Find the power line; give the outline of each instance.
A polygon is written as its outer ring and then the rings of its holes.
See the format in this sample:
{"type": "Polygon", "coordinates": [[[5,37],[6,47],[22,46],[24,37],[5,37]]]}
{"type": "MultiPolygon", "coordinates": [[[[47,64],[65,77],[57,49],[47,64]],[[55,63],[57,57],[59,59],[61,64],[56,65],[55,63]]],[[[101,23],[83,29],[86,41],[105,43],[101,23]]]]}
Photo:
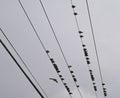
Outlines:
{"type": "Polygon", "coordinates": [[[37,92],[41,98],[45,98],[39,90],[32,81],[26,73],[22,68],[15,58],[8,49],[1,39],[0,38],[0,42],[4,48],[13,60],[16,64],[18,67],[22,72],[27,79],[33,87],[37,92]]]}
{"type": "Polygon", "coordinates": [[[85,37],[81,34],[83,33],[80,29],[77,17],[78,13],[75,11],[75,7],[77,7],[73,4],[73,0],[70,0],[71,4],[71,6],[73,10],[74,15],[76,24],[77,26],[78,32],[80,35],[80,39],[82,44],[84,55],[85,55],[88,68],[88,69],[90,73],[91,79],[93,83],[93,87],[95,92],[96,98],[98,98],[97,91],[96,93],[97,89],[97,85],[96,87],[94,80],[95,82],[95,79],[91,69],[89,65],[90,65],[90,59],[89,61],[90,57],[89,59],[88,55],[89,57],[88,52],[86,47],[85,49],[86,45],[84,43],[82,38],[85,37]]]}
{"type": "MultiPolygon", "coordinates": [[[[19,3],[25,14],[28,20],[34,31],[38,39],[44,50],[46,53],[47,50],[44,45],[41,39],[36,30],[29,17],[27,13],[20,0],[18,0],[19,3]]],[[[50,61],[51,58],[49,54],[47,52],[47,55],[50,61]]],[[[65,86],[64,83],[61,79],[60,77],[60,79],[64,86],[65,86]]],[[[72,98],[71,94],[69,92],[70,97],[72,98]]],[[[57,71],[58,76],[60,76],[60,75],[57,71]]],[[[67,87],[65,87],[65,88],[66,88],[67,87]]]]}
{"type": "Polygon", "coordinates": [[[93,38],[93,39],[95,50],[96,55],[99,69],[100,76],[102,84],[102,85],[104,96],[106,98],[106,90],[104,93],[104,87],[103,82],[104,84],[103,80],[101,68],[99,57],[98,53],[97,48],[95,37],[93,25],[91,17],[90,8],[89,7],[88,0],[86,0],[86,3],[88,14],[89,19],[90,23],[91,30],[93,38]]]}
{"type": "MultiPolygon", "coordinates": [[[[72,76],[71,70],[70,70],[68,62],[63,51],[59,41],[56,35],[55,31],[49,18],[45,8],[42,2],[42,0],[39,0],[40,3],[42,7],[48,22],[52,31],[58,45],[63,57],[68,68],[71,75],[72,76]]],[[[78,83],[74,82],[81,97],[82,98],[83,98],[82,94],[78,87],[77,88],[77,84],[78,83]]],[[[73,76],[72,79],[74,80],[73,76]]]]}
{"type": "Polygon", "coordinates": [[[40,85],[34,75],[33,75],[31,71],[28,67],[26,63],[25,63],[23,59],[17,51],[11,42],[8,38],[5,33],[2,29],[1,27],[0,30],[9,43],[15,52],[22,62],[23,64],[26,68],[34,80],[41,89],[42,91],[46,96],[48,98],[47,94],[45,92],[40,85]]]}

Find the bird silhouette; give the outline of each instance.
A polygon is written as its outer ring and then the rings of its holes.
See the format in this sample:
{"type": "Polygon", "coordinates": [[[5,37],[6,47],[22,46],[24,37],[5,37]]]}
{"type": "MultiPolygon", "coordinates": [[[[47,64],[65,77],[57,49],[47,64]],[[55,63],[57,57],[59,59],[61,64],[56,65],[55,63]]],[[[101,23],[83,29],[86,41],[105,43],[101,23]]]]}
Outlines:
{"type": "Polygon", "coordinates": [[[84,44],[81,46],[85,47],[87,45],[84,44]]]}
{"type": "Polygon", "coordinates": [[[53,78],[48,78],[51,80],[57,83],[58,83],[57,79],[53,78]]]}
{"type": "Polygon", "coordinates": [[[84,33],[82,31],[78,31],[80,35],[81,34],[84,33]]]}
{"type": "Polygon", "coordinates": [[[49,53],[51,51],[47,50],[46,49],[46,53],[49,53]]]}

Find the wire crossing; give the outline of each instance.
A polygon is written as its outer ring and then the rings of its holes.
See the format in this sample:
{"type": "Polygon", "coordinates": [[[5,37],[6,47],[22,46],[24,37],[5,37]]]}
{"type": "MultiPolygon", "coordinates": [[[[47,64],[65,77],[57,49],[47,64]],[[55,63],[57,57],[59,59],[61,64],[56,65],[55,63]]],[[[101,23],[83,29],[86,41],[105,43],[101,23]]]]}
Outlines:
{"type": "Polygon", "coordinates": [[[20,65],[11,53],[1,39],[0,38],[0,42],[9,55],[13,60],[21,71],[30,83],[39,95],[40,97],[41,98],[45,98],[39,90],[32,81],[26,73],[22,68],[20,65]]]}
{"type": "Polygon", "coordinates": [[[34,80],[41,89],[42,91],[46,96],[46,98],[48,98],[47,94],[45,92],[41,86],[38,82],[34,75],[33,75],[31,71],[28,67],[26,63],[25,63],[23,59],[17,51],[11,42],[8,38],[5,33],[2,29],[1,27],[0,30],[3,35],[9,43],[15,52],[22,62],[25,67],[28,71],[34,80]]]}
{"type": "Polygon", "coordinates": [[[19,3],[23,11],[29,22],[33,29],[33,30],[39,41],[47,55],[49,59],[57,73],[61,81],[68,93],[70,97],[71,98],[72,98],[71,94],[72,94],[70,91],[70,90],[66,84],[66,83],[63,82],[64,78],[63,79],[59,73],[60,72],[59,69],[55,63],[53,63],[54,59],[50,57],[49,52],[50,51],[46,49],[41,39],[36,30],[29,17],[27,13],[20,0],[18,0],[19,3]]]}
{"type": "Polygon", "coordinates": [[[42,2],[42,0],[39,0],[40,3],[42,7],[48,22],[52,31],[56,41],[58,45],[63,57],[66,64],[68,68],[73,80],[78,91],[80,96],[82,97],[80,98],[83,98],[83,96],[80,90],[79,89],[79,88],[81,86],[77,85],[76,81],[77,83],[76,79],[72,73],[73,72],[70,68],[69,66],[70,66],[68,63],[68,62],[63,51],[59,41],[56,35],[55,31],[49,18],[45,8],[42,2]]]}
{"type": "Polygon", "coordinates": [[[96,56],[98,64],[99,71],[102,84],[102,85],[104,96],[106,98],[107,94],[106,88],[104,87],[105,85],[105,83],[104,83],[102,74],[100,62],[98,53],[97,48],[95,37],[93,25],[91,17],[90,8],[89,7],[88,0],[86,0],[86,3],[88,14],[89,19],[90,23],[91,30],[93,38],[94,45],[96,54],[96,56]]]}

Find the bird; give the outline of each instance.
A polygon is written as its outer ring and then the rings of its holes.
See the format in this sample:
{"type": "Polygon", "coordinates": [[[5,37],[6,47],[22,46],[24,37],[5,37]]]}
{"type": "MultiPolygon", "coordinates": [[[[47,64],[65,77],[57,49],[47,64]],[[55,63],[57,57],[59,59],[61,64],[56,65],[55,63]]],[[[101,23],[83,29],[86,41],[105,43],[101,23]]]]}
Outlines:
{"type": "Polygon", "coordinates": [[[48,50],[46,50],[47,55],[50,51],[48,50]]]}
{"type": "Polygon", "coordinates": [[[91,58],[86,57],[86,60],[89,60],[91,58]]]}
{"type": "Polygon", "coordinates": [[[79,86],[80,85],[77,85],[77,89],[79,86]]]}
{"type": "Polygon", "coordinates": [[[62,82],[64,79],[65,78],[61,78],[62,82]]]}
{"type": "Polygon", "coordinates": [[[62,77],[62,75],[59,75],[59,77],[62,77]]]}
{"type": "Polygon", "coordinates": [[[70,73],[75,73],[72,71],[70,71],[70,73]]]}
{"type": "Polygon", "coordinates": [[[57,83],[58,83],[57,79],[53,78],[48,78],[51,80],[57,83]]]}
{"type": "Polygon", "coordinates": [[[84,44],[81,46],[85,47],[87,45],[84,44]]]}
{"type": "Polygon", "coordinates": [[[75,8],[77,6],[73,5],[72,4],[72,8],[75,8]]]}
{"type": "Polygon", "coordinates": [[[78,15],[78,13],[74,12],[74,15],[78,15]]]}
{"type": "Polygon", "coordinates": [[[105,84],[106,83],[102,83],[103,87],[105,84]]]}
{"type": "Polygon", "coordinates": [[[81,35],[80,34],[80,38],[83,38],[85,36],[81,35]]]}
{"type": "Polygon", "coordinates": [[[75,75],[73,75],[71,76],[75,78],[75,75]]]}
{"type": "Polygon", "coordinates": [[[70,65],[67,67],[71,68],[73,66],[70,65]]]}
{"type": "Polygon", "coordinates": [[[65,87],[67,84],[68,83],[64,83],[65,87]]]}
{"type": "Polygon", "coordinates": [[[82,31],[78,31],[80,35],[81,34],[84,33],[82,31]]]}
{"type": "Polygon", "coordinates": [[[93,86],[95,91],[97,91],[97,86],[93,86]]]}

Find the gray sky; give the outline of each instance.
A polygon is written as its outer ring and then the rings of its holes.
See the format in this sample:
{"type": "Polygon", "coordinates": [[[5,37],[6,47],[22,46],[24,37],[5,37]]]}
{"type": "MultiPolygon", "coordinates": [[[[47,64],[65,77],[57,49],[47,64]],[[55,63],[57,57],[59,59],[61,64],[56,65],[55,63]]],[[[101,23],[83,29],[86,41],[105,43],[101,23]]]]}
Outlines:
{"type": "MultiPolygon", "coordinates": [[[[36,36],[28,20],[19,4],[17,0],[0,0],[0,26],[3,30],[16,49],[27,65],[37,80],[48,96],[48,98],[70,98],[67,92],[54,68],[44,50],[36,36]],[[58,84],[48,79],[51,78],[55,78],[58,80],[58,84]]],[[[120,15],[119,11],[120,5],[120,0],[93,0],[88,2],[89,3],[93,25],[95,33],[95,37],[97,46],[103,79],[106,84],[108,94],[108,98],[118,98],[120,95],[119,90],[120,84],[120,80],[118,75],[120,74],[120,64],[119,60],[120,56],[119,35],[120,29],[119,27],[120,23],[119,19],[120,15]]],[[[72,69],[78,81],[77,84],[80,85],[80,90],[84,98],[96,98],[95,95],[85,59],[81,43],[76,25],[73,13],[70,0],[42,0],[50,20],[52,24],[58,39],[69,64],[72,65],[72,69]]],[[[65,79],[65,81],[68,85],[71,90],[73,98],[80,98],[80,96],[73,81],[62,55],[54,36],[46,18],[42,8],[38,0],[21,0],[22,3],[37,31],[40,37],[46,48],[46,49],[50,50],[50,57],[54,58],[55,61],[61,71],[61,73],[65,79]]],[[[0,44],[0,98],[40,98],[37,93],[28,81],[24,76],[2,46],[0,44]]],[[[103,95],[101,85],[100,76],[97,63],[90,25],[85,0],[72,0],[76,6],[75,10],[79,14],[77,16],[80,28],[84,33],[83,41],[86,43],[89,54],[91,61],[91,67],[95,76],[96,81],[98,98],[104,98],[103,95]]],[[[32,78],[27,70],[1,32],[0,33],[0,37],[7,46],[16,59],[42,93],[44,96],[44,94],[32,78]]]]}

